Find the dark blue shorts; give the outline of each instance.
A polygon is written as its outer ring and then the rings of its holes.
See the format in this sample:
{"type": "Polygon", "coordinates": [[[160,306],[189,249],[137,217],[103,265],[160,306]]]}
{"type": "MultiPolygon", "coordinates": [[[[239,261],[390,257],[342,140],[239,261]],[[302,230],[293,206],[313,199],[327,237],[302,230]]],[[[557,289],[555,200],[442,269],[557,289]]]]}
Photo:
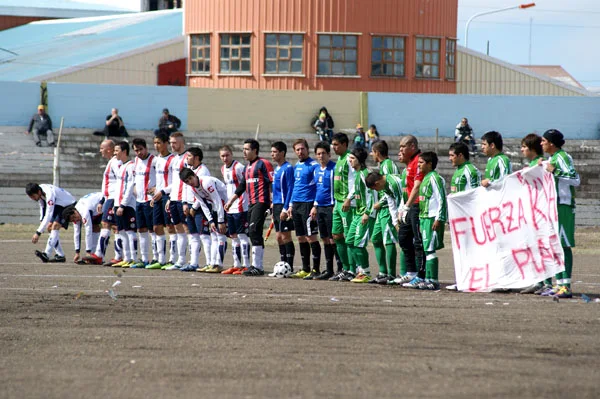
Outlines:
{"type": "Polygon", "coordinates": [[[165,211],[165,207],[168,200],[168,196],[163,196],[160,201],[155,203],[153,208],[153,226],[164,226],[172,224],[169,214],[165,211]]]}
{"type": "Polygon", "coordinates": [[[144,203],[136,202],[136,221],[138,229],[146,228],[149,230],[153,230],[153,209],[150,205],[150,201],[144,203]]]}
{"type": "Polygon", "coordinates": [[[127,206],[123,208],[123,215],[119,217],[116,214],[118,208],[114,208],[114,212],[116,219],[116,223],[119,231],[136,231],[136,213],[133,207],[127,207],[127,206]]]}
{"type": "Polygon", "coordinates": [[[62,216],[63,210],[64,212],[65,207],[58,205],[54,205],[53,214],[51,215],[48,223],[50,224],[54,222],[57,222],[66,229],[69,224],[69,221],[65,220],[62,216]]]}
{"type": "Polygon", "coordinates": [[[115,223],[114,206],[114,200],[112,199],[108,199],[104,202],[102,210],[102,222],[107,222],[105,223],[113,224],[115,223]]]}
{"type": "Polygon", "coordinates": [[[201,210],[199,210],[194,217],[188,216],[186,219],[186,223],[188,227],[190,234],[194,234],[209,235],[210,233],[209,225],[204,216],[201,210]]]}
{"type": "Polygon", "coordinates": [[[248,234],[247,212],[236,213],[232,214],[226,213],[227,231],[227,235],[230,236],[233,234],[248,234]]]}
{"type": "Polygon", "coordinates": [[[185,216],[183,210],[183,203],[180,201],[171,201],[169,205],[169,212],[171,220],[171,224],[176,225],[185,223],[185,216]]]}

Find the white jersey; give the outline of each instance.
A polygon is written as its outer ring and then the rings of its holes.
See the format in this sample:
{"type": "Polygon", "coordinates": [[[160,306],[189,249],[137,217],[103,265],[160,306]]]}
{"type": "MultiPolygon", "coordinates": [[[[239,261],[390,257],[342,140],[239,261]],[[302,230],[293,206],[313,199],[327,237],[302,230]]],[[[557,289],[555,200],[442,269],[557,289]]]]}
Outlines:
{"type": "MultiPolygon", "coordinates": [[[[235,160],[228,167],[224,165],[221,168],[223,179],[227,189],[227,199],[232,198],[243,177],[244,165],[235,160]]],[[[232,203],[228,213],[235,214],[248,211],[248,197],[245,191],[241,196],[232,203]]]]}
{"type": "Polygon", "coordinates": [[[149,154],[145,160],[136,157],[134,163],[134,176],[136,197],[136,201],[140,203],[148,202],[152,199],[152,195],[148,194],[148,190],[156,186],[156,156],[149,154]]]}
{"type": "Polygon", "coordinates": [[[182,201],[184,196],[184,184],[179,177],[179,172],[184,168],[188,166],[186,160],[187,156],[187,152],[180,154],[175,154],[171,163],[169,172],[171,175],[171,184],[163,189],[164,192],[169,195],[171,201],[182,201]]]}
{"type": "Polygon", "coordinates": [[[106,166],[103,176],[102,185],[102,193],[105,199],[115,199],[118,190],[118,186],[117,182],[118,178],[118,173],[122,162],[115,157],[114,157],[109,160],[106,166]]]}
{"type": "Polygon", "coordinates": [[[114,205],[115,207],[124,206],[131,207],[135,209],[136,203],[134,192],[135,181],[134,180],[134,162],[128,161],[120,166],[118,178],[118,191],[114,205]]]}
{"type": "Polygon", "coordinates": [[[47,184],[39,184],[44,194],[45,198],[40,198],[38,202],[40,207],[40,224],[37,230],[40,233],[44,232],[53,215],[54,211],[56,205],[66,207],[76,202],[75,201],[74,197],[68,192],[63,189],[53,185],[47,184]]]}
{"type": "MultiPolygon", "coordinates": [[[[201,163],[197,168],[191,168],[195,175],[199,177],[199,178],[207,176],[211,176],[210,172],[207,166],[201,163]]],[[[185,188],[184,189],[184,196],[182,201],[189,204],[193,204],[195,200],[194,195],[190,186],[184,184],[185,188]]]]}
{"type": "Polygon", "coordinates": [[[165,187],[170,186],[172,180],[172,176],[170,172],[171,163],[174,158],[174,154],[169,153],[169,154],[165,156],[157,155],[155,158],[156,178],[156,192],[162,191],[165,187]]]}
{"type": "Polygon", "coordinates": [[[83,226],[85,230],[86,246],[87,253],[95,248],[91,248],[93,227],[93,218],[101,214],[97,210],[98,205],[103,197],[103,192],[95,192],[86,195],[78,200],[75,208],[81,217],[81,221],[78,223],[74,223],[74,244],[76,252],[80,252],[81,234],[81,227],[83,226]]]}
{"type": "Polygon", "coordinates": [[[209,222],[214,221],[211,213],[206,205],[206,201],[212,203],[212,211],[216,213],[219,223],[224,223],[225,219],[224,205],[227,200],[227,189],[225,184],[216,178],[211,176],[206,176],[202,177],[199,177],[199,187],[195,187],[189,186],[193,195],[195,200],[192,207],[196,210],[202,208],[204,215],[209,222]]]}

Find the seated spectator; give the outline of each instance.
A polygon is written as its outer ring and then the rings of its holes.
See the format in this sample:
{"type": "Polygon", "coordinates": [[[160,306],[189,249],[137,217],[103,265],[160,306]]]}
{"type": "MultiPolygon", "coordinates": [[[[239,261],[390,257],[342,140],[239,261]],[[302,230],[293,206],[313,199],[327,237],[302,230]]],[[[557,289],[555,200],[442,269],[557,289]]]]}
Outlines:
{"type": "Polygon", "coordinates": [[[180,128],[182,122],[175,116],[170,114],[168,109],[164,108],[162,112],[163,114],[159,120],[158,125],[159,129],[153,130],[156,137],[160,133],[164,133],[169,136],[180,128]]]}
{"type": "Polygon", "coordinates": [[[103,131],[96,131],[92,134],[100,136],[103,135],[107,137],[111,136],[116,137],[128,137],[128,134],[123,122],[122,118],[118,114],[118,109],[114,107],[111,111],[111,114],[106,117],[106,122],[103,131]]]}
{"type": "Polygon", "coordinates": [[[354,138],[354,142],[352,148],[354,149],[361,148],[365,148],[366,141],[364,129],[360,123],[356,125],[356,137],[354,138]]]}
{"type": "Polygon", "coordinates": [[[29,134],[33,133],[33,138],[36,146],[41,147],[41,142],[40,135],[46,135],[47,141],[49,146],[54,147],[55,145],[54,137],[52,129],[52,122],[50,117],[46,114],[44,105],[39,105],[37,113],[32,116],[28,129],[25,134],[29,134]]]}
{"type": "Polygon", "coordinates": [[[372,150],[372,145],[376,142],[380,140],[379,133],[377,130],[376,125],[372,124],[369,127],[368,131],[366,133],[366,138],[368,145],[368,153],[370,154],[372,150]]]}
{"type": "Polygon", "coordinates": [[[325,141],[331,142],[333,134],[334,122],[332,117],[329,113],[326,107],[322,106],[317,115],[313,119],[311,125],[315,132],[320,136],[326,137],[325,141]]]}

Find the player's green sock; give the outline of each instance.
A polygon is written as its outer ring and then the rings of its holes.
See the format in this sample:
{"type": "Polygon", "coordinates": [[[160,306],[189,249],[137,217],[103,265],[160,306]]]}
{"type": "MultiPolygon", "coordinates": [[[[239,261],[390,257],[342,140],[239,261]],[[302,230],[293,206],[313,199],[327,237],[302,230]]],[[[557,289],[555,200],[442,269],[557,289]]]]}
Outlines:
{"type": "Polygon", "coordinates": [[[387,268],[386,257],[387,253],[386,250],[383,245],[383,242],[373,242],[373,245],[377,262],[379,267],[379,273],[384,274],[388,273],[387,272],[387,268]]]}
{"type": "Polygon", "coordinates": [[[396,276],[396,272],[397,252],[396,245],[392,243],[385,246],[386,257],[387,265],[387,274],[390,276],[396,276]]]}
{"type": "Polygon", "coordinates": [[[344,271],[345,270],[349,270],[349,266],[348,249],[344,238],[335,241],[337,252],[340,259],[342,263],[344,271]]]}
{"type": "Polygon", "coordinates": [[[563,247],[563,249],[565,257],[565,270],[563,273],[563,277],[567,282],[562,285],[566,285],[569,288],[571,288],[571,282],[570,284],[571,279],[573,264],[573,258],[572,249],[569,247],[563,247]]]}
{"type": "Polygon", "coordinates": [[[348,245],[347,243],[347,247],[348,251],[347,250],[349,261],[349,266],[348,270],[352,272],[352,273],[356,273],[356,265],[357,261],[355,255],[356,257],[356,248],[352,245],[348,245]]]}
{"type": "Polygon", "coordinates": [[[427,253],[426,256],[426,278],[436,281],[438,280],[438,272],[439,266],[437,254],[434,252],[432,253],[427,253]]]}
{"type": "Polygon", "coordinates": [[[370,274],[368,252],[366,248],[360,247],[355,247],[356,249],[355,256],[357,260],[357,265],[359,265],[363,270],[365,274],[370,274]]]}

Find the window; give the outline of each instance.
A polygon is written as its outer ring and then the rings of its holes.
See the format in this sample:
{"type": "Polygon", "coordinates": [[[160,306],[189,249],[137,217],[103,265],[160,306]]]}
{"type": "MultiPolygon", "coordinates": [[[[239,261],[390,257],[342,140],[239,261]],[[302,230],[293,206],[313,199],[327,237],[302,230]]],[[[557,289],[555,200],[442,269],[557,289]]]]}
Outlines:
{"type": "Polygon", "coordinates": [[[440,48],[440,39],[435,38],[417,37],[416,40],[416,77],[425,78],[439,78],[440,48]]]}
{"type": "Polygon", "coordinates": [[[371,72],[371,76],[386,76],[401,77],[405,76],[405,37],[380,36],[372,36],[372,49],[371,72]]]}
{"type": "Polygon", "coordinates": [[[191,69],[191,73],[195,73],[206,74],[210,73],[210,34],[200,34],[198,35],[191,35],[191,49],[190,53],[191,69]]]}
{"type": "Polygon", "coordinates": [[[451,80],[456,80],[456,39],[446,39],[446,79],[451,80]]]}
{"type": "Polygon", "coordinates": [[[321,34],[318,39],[318,75],[342,75],[357,76],[357,36],[353,35],[337,35],[321,34]]]}
{"type": "Polygon", "coordinates": [[[249,74],[251,71],[250,67],[251,63],[251,34],[220,34],[220,73],[229,74],[249,74]]]}
{"type": "Polygon", "coordinates": [[[303,40],[304,38],[302,34],[292,34],[281,33],[277,34],[265,34],[265,73],[270,74],[302,74],[303,50],[303,40]]]}

